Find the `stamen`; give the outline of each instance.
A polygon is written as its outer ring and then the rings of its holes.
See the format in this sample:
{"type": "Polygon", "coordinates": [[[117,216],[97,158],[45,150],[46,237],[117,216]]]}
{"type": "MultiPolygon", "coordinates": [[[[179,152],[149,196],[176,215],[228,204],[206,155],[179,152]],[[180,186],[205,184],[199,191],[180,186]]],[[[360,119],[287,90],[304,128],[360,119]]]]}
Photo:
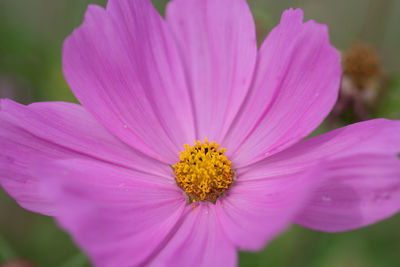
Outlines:
{"type": "Polygon", "coordinates": [[[223,153],[227,150],[224,148],[219,149],[220,145],[215,142],[209,143],[206,137],[204,144],[199,141],[196,141],[194,146],[184,145],[185,150],[179,153],[180,161],[172,166],[174,170],[176,183],[187,194],[190,203],[198,201],[209,201],[215,204],[218,197],[222,196],[227,189],[231,186],[234,176],[234,172],[231,167],[231,163],[223,153]]]}

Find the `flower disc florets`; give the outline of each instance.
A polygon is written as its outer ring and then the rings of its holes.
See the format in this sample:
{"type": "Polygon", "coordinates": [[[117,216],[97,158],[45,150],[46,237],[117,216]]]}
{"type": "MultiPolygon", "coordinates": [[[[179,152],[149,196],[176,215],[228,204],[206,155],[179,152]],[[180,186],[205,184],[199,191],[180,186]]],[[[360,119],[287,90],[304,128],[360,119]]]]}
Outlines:
{"type": "Polygon", "coordinates": [[[176,183],[187,194],[190,203],[198,201],[204,201],[206,200],[215,203],[217,198],[221,196],[231,185],[233,181],[234,172],[231,167],[231,163],[223,153],[227,150],[224,148],[219,149],[220,145],[215,142],[209,143],[206,138],[204,144],[199,141],[196,141],[194,146],[184,145],[185,150],[179,153],[180,161],[172,166],[174,170],[176,183]]]}

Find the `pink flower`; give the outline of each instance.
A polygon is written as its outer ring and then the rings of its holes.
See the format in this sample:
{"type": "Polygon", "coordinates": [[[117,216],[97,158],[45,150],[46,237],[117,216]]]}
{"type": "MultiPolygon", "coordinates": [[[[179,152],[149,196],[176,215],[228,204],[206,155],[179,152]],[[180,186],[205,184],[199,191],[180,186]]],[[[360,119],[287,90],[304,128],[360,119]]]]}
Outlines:
{"type": "Polygon", "coordinates": [[[164,21],[147,0],[110,0],[106,9],[96,6],[89,6],[84,22],[66,41],[63,48],[63,67],[65,76],[72,90],[82,105],[58,102],[35,103],[26,107],[6,99],[1,101],[0,124],[0,181],[3,188],[26,209],[55,217],[97,266],[234,266],[237,261],[237,249],[258,251],[293,222],[313,229],[331,232],[344,231],[368,225],[400,211],[400,122],[378,119],[355,124],[303,141],[325,118],[336,101],[341,72],[338,52],[329,44],[327,27],[312,21],[304,23],[302,10],[284,11],[280,23],[257,50],[253,19],[245,0],[173,0],[168,6],[164,21]],[[205,138],[226,148],[226,152],[210,144],[205,145],[205,138]],[[201,140],[197,148],[191,148],[196,140],[201,140]]]}

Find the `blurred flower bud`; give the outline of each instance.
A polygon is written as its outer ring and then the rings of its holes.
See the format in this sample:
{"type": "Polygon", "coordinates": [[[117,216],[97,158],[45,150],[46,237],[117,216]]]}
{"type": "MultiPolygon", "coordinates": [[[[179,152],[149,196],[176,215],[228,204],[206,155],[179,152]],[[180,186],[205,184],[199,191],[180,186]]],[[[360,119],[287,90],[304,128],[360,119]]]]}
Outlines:
{"type": "Polygon", "coordinates": [[[371,47],[365,44],[356,41],[349,50],[342,54],[343,76],[340,91],[339,99],[333,110],[331,117],[331,122],[335,123],[339,120],[342,120],[345,116],[347,120],[346,122],[353,122],[365,120],[371,118],[371,112],[375,106],[384,89],[384,77],[376,51],[371,47]]]}

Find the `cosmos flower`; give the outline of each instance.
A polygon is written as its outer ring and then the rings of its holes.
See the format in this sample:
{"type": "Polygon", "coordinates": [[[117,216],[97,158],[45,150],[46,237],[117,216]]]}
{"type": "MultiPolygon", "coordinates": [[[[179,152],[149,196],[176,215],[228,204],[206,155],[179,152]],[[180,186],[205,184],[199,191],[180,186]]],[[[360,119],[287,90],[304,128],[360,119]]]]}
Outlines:
{"type": "Polygon", "coordinates": [[[25,209],[54,217],[73,238],[96,266],[234,266],[237,262],[237,249],[255,251],[260,249],[293,222],[317,230],[332,232],[349,230],[371,224],[396,213],[400,206],[400,122],[378,119],[355,124],[315,137],[304,140],[326,117],[337,99],[341,70],[338,52],[329,44],[327,27],[313,21],[303,22],[303,13],[299,9],[285,11],[278,26],[273,29],[259,49],[256,44],[255,29],[250,11],[244,0],[173,0],[168,4],[165,20],[155,11],[149,0],[110,0],[106,8],[89,6],[83,24],[65,41],[63,49],[63,70],[68,83],[81,104],[57,102],[35,103],[25,107],[10,100],[1,100],[0,125],[0,181],[3,188],[25,209]]]}

